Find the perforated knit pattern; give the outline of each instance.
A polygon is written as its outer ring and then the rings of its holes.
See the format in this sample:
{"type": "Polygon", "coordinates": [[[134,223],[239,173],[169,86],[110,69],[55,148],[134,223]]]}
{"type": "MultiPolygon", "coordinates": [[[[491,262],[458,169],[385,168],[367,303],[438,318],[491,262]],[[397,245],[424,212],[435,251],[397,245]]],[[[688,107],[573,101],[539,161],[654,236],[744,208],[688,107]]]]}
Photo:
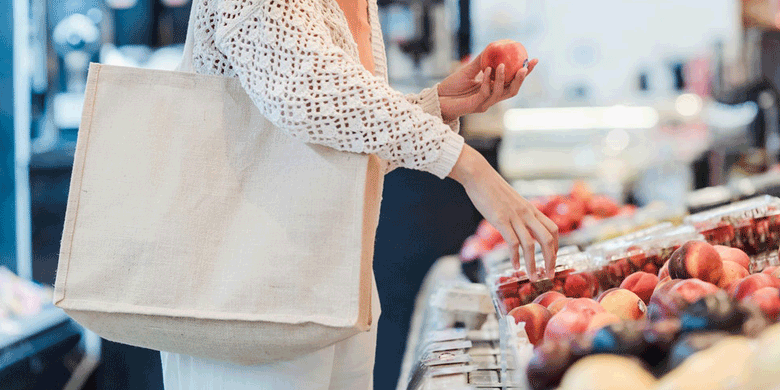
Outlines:
{"type": "MultiPolygon", "coordinates": [[[[199,0],[197,4],[193,52],[193,67],[199,73],[224,75],[238,78],[263,115],[276,125],[302,141],[320,144],[344,151],[374,154],[393,165],[428,171],[440,177],[447,175],[457,159],[464,140],[441,121],[437,98],[434,91],[428,90],[419,95],[403,96],[388,86],[385,77],[374,76],[360,65],[357,48],[345,18],[334,0],[199,0]]],[[[381,43],[373,42],[374,54],[381,47],[381,43]]],[[[384,70],[384,63],[376,68],[384,70]]]]}

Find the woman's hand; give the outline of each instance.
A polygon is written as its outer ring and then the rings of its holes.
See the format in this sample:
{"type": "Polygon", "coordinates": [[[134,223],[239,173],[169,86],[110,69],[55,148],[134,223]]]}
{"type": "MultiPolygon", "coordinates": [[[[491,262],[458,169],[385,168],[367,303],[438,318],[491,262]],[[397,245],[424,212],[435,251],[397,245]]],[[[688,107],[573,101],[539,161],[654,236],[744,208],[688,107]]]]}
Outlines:
{"type": "Polygon", "coordinates": [[[558,228],[553,222],[515,191],[489,164],[482,155],[468,145],[464,145],[463,149],[449,176],[463,185],[470,199],[483,216],[500,232],[510,248],[512,263],[516,269],[520,264],[518,248],[522,247],[530,281],[535,281],[537,277],[534,240],[540,243],[545,262],[547,277],[552,278],[555,265],[558,246],[558,228]]]}
{"type": "Polygon", "coordinates": [[[445,123],[464,115],[479,112],[484,112],[490,107],[498,102],[514,96],[517,94],[525,78],[534,68],[538,63],[538,59],[534,59],[529,62],[527,69],[521,68],[508,85],[505,80],[510,79],[511,75],[504,75],[505,67],[502,63],[496,70],[488,68],[483,72],[480,66],[482,53],[478,57],[449,76],[438,85],[438,91],[442,117],[445,123]],[[496,72],[495,81],[490,78],[492,72],[496,72]]]}

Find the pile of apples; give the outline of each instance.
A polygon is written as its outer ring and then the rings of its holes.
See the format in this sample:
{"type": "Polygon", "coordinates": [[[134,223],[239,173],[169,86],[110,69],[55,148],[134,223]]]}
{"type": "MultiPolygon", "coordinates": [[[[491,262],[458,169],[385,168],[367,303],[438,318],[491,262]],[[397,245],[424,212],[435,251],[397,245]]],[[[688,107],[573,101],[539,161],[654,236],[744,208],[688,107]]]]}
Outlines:
{"type": "MultiPolygon", "coordinates": [[[[749,274],[750,260],[747,254],[739,249],[712,245],[703,241],[688,241],[681,245],[662,266],[657,275],[642,271],[633,272],[624,279],[618,287],[608,289],[594,298],[567,296],[566,291],[549,291],[539,295],[530,303],[512,308],[507,314],[523,327],[536,351],[527,372],[533,389],[546,389],[558,386],[567,370],[578,361],[591,355],[607,353],[633,357],[632,363],[621,362],[640,372],[635,378],[646,376],[655,387],[656,378],[664,378],[683,364],[689,355],[713,345],[731,336],[756,337],[770,324],[777,322],[780,311],[780,267],[768,267],[758,273],[749,274]]],[[[611,388],[604,384],[594,388],[611,388]]]]}
{"type": "MultiPolygon", "coordinates": [[[[594,298],[599,290],[599,284],[593,272],[583,271],[577,272],[573,269],[563,266],[556,270],[554,276],[551,280],[545,280],[535,283],[531,283],[523,270],[513,271],[512,276],[500,276],[497,281],[496,293],[502,304],[504,309],[508,312],[519,306],[532,302],[538,302],[542,296],[549,297],[551,293],[571,298],[594,298]]],[[[559,258],[560,261],[566,258],[559,258]]]]}
{"type": "MultiPolygon", "coordinates": [[[[622,215],[631,215],[635,213],[636,207],[632,205],[619,206],[616,201],[605,195],[595,195],[585,181],[576,181],[569,194],[537,198],[529,201],[549,218],[558,226],[560,234],[565,234],[582,227],[593,225],[602,219],[622,215]]],[[[484,219],[479,225],[476,232],[465,240],[459,255],[462,261],[472,261],[491,251],[500,245],[504,244],[504,239],[498,231],[484,219]]]]}
{"type": "Polygon", "coordinates": [[[490,224],[486,220],[482,220],[479,225],[475,233],[467,238],[461,248],[459,256],[462,261],[467,262],[480,258],[485,254],[493,250],[497,247],[506,244],[499,231],[490,224]]]}
{"type": "Polygon", "coordinates": [[[617,202],[608,196],[594,194],[588,185],[582,181],[576,181],[569,194],[532,199],[531,203],[555,223],[558,227],[561,234],[565,234],[584,226],[592,225],[602,219],[622,215],[632,215],[637,208],[631,205],[619,206],[617,202]]]}

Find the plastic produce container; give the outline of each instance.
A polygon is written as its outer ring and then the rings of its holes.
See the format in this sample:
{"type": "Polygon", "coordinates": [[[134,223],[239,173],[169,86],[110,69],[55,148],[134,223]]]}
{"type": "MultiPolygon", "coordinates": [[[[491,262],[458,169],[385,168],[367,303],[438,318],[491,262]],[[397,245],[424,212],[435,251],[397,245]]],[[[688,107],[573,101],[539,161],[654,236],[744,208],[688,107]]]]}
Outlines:
{"type": "Polygon", "coordinates": [[[723,245],[741,249],[751,256],[777,249],[780,242],[780,198],[768,196],[761,196],[685,217],[685,223],[691,225],[713,245],[723,245]]]}
{"type": "MultiPolygon", "coordinates": [[[[525,272],[525,267],[515,271],[510,270],[493,277],[489,284],[493,289],[497,301],[496,305],[498,313],[503,317],[514,308],[530,303],[538,296],[549,291],[557,291],[569,297],[595,297],[599,286],[594,274],[594,267],[589,255],[581,252],[558,257],[555,274],[552,279],[541,279],[535,282],[531,282],[525,272]]],[[[543,270],[543,262],[537,262],[537,269],[543,270]]],[[[540,254],[536,259],[541,259],[540,254]]]]}
{"type": "Polygon", "coordinates": [[[591,226],[579,229],[561,238],[562,244],[571,245],[588,246],[602,241],[609,240],[635,232],[647,229],[666,222],[674,224],[679,224],[683,219],[686,214],[686,210],[673,208],[662,202],[654,202],[642,208],[637,209],[633,215],[620,215],[613,217],[604,219],[591,226]]]}
{"type": "MultiPolygon", "coordinates": [[[[514,269],[513,264],[512,266],[508,247],[504,246],[498,248],[482,258],[483,262],[488,274],[493,275],[508,273],[511,274],[514,269]]],[[[559,258],[580,252],[579,247],[571,245],[569,246],[560,247],[557,253],[557,258],[559,258]]],[[[541,249],[537,247],[535,257],[540,259],[542,255],[541,249]]],[[[522,248],[520,251],[521,262],[524,262],[522,248]]]]}
{"type": "Polygon", "coordinates": [[[704,240],[704,236],[696,232],[692,226],[682,226],[654,235],[645,236],[635,240],[617,240],[608,245],[595,246],[586,250],[596,263],[595,275],[602,291],[611,288],[619,286],[626,277],[635,272],[642,271],[658,275],[659,270],[667,260],[671,257],[672,253],[686,242],[696,240],[704,240]]]}

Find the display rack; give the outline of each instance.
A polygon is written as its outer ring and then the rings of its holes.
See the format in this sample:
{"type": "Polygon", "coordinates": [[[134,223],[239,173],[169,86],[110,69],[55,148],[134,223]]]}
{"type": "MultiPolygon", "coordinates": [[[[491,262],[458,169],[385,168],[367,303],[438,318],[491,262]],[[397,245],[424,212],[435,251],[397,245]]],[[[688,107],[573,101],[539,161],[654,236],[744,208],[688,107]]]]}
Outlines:
{"type": "Polygon", "coordinates": [[[82,356],[65,387],[68,390],[80,389],[99,363],[100,353],[100,340],[98,336],[80,326],[69,318],[63,311],[53,306],[46,306],[38,314],[27,317],[17,318],[13,320],[19,332],[9,333],[0,333],[0,375],[28,359],[38,356],[44,357],[45,352],[57,346],[72,342],[81,348],[82,356]]]}

